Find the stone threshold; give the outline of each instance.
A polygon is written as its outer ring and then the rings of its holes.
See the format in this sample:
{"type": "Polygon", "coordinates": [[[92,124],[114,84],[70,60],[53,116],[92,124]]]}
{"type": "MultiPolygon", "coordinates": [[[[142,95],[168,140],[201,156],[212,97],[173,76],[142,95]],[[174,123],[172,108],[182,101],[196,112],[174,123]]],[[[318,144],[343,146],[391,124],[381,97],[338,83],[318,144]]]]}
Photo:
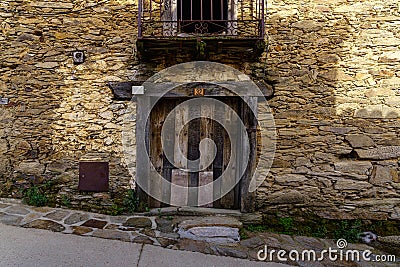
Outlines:
{"type": "Polygon", "coordinates": [[[156,208],[152,209],[147,213],[142,213],[143,215],[158,216],[158,215],[165,216],[171,216],[175,215],[180,216],[230,216],[235,218],[242,222],[244,225],[251,224],[258,224],[262,223],[262,213],[243,213],[238,210],[220,209],[211,208],[195,207],[188,207],[172,207],[156,208]]]}

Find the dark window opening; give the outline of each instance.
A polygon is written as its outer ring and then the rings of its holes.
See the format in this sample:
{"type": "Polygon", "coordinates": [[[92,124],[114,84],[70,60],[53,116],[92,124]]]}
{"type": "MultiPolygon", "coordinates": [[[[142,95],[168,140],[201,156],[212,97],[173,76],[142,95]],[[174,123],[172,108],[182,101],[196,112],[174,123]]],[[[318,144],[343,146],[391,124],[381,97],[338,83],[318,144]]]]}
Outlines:
{"type": "Polygon", "coordinates": [[[223,33],[226,29],[226,21],[228,17],[228,4],[227,0],[178,0],[178,19],[180,27],[180,32],[205,34],[210,33],[223,33]]]}

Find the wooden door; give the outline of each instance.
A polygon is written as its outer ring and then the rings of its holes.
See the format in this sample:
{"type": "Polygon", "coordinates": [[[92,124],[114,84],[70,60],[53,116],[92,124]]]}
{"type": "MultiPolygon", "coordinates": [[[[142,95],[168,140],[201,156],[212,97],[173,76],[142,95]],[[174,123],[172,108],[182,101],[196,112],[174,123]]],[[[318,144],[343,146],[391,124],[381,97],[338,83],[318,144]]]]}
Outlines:
{"type": "MultiPolygon", "coordinates": [[[[151,162],[155,168],[164,178],[172,183],[183,186],[196,187],[210,183],[217,179],[224,171],[231,172],[228,179],[236,179],[237,169],[228,170],[227,167],[232,153],[240,153],[240,151],[231,151],[231,141],[240,143],[240,136],[232,137],[237,140],[230,140],[227,132],[221,124],[211,118],[219,116],[220,120],[233,120],[228,114],[226,106],[230,106],[240,117],[241,111],[241,99],[237,97],[217,97],[227,105],[204,104],[196,108],[201,110],[191,110],[191,108],[177,108],[172,115],[174,119],[174,129],[168,129],[166,136],[167,141],[163,144],[174,150],[173,163],[169,161],[163,152],[161,141],[161,133],[164,122],[169,113],[177,106],[189,98],[162,98],[152,110],[150,117],[149,144],[151,162]],[[200,159],[200,170],[196,172],[189,172],[184,170],[185,163],[186,159],[179,156],[178,149],[186,156],[187,160],[195,160],[200,158],[200,141],[206,138],[212,139],[216,147],[215,158],[213,152],[214,145],[209,142],[203,142],[201,148],[205,156],[200,159]],[[190,121],[184,125],[183,121],[189,116],[190,112],[197,112],[202,117],[190,121]],[[178,132],[179,127],[183,129],[178,132]]],[[[184,205],[195,206],[203,200],[212,200],[214,196],[222,186],[213,186],[213,191],[199,190],[194,193],[181,194],[170,188],[163,188],[156,184],[150,184],[150,192],[170,195],[171,199],[179,201],[184,205]]],[[[239,209],[240,204],[240,184],[238,183],[233,189],[221,198],[204,206],[229,209],[239,209]]],[[[150,198],[149,203],[150,207],[158,207],[167,205],[150,198]]],[[[222,184],[232,182],[219,179],[222,184]]],[[[236,146],[236,150],[240,150],[240,146],[236,146]]]]}

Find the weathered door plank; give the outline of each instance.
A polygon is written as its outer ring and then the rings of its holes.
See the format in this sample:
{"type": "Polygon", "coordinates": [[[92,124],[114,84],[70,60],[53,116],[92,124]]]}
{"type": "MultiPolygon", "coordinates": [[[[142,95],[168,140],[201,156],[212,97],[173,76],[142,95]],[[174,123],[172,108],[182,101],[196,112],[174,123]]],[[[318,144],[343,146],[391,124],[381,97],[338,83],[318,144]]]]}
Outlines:
{"type": "MultiPolygon", "coordinates": [[[[188,173],[180,169],[187,169],[187,163],[188,141],[188,132],[189,124],[185,125],[180,131],[178,131],[184,123],[184,122],[188,120],[189,113],[187,105],[181,105],[176,108],[175,119],[175,127],[174,131],[175,135],[174,150],[174,167],[179,169],[172,170],[171,182],[178,185],[184,186],[188,186],[188,173]]],[[[171,190],[171,197],[172,203],[181,203],[181,205],[187,205],[187,191],[183,194],[182,190],[178,191],[174,190],[171,190]]],[[[179,104],[180,100],[175,103],[179,104]]]]}
{"type": "Polygon", "coordinates": [[[242,120],[248,130],[249,143],[245,142],[242,138],[242,149],[247,147],[249,151],[249,155],[248,164],[244,175],[241,180],[240,189],[241,202],[240,207],[242,212],[254,212],[255,208],[255,192],[249,192],[249,187],[252,176],[253,171],[255,166],[256,152],[257,132],[256,134],[257,119],[256,121],[257,114],[253,114],[252,110],[257,111],[257,107],[258,99],[255,97],[243,97],[248,105],[243,103],[242,114],[242,120]]]}
{"type": "MultiPolygon", "coordinates": [[[[163,114],[164,119],[163,126],[164,138],[165,138],[163,146],[163,164],[162,175],[166,181],[171,182],[172,170],[174,167],[173,162],[174,164],[174,154],[175,132],[175,111],[172,109],[175,107],[176,101],[172,99],[164,104],[163,110],[163,114]],[[165,123],[168,115],[171,119],[170,123],[165,123]],[[165,155],[165,151],[169,151],[169,161],[165,155]]],[[[162,191],[163,199],[170,200],[171,196],[171,185],[164,183],[162,185],[162,191]]],[[[161,206],[167,206],[164,202],[161,206]]]]}
{"type": "MultiPolygon", "coordinates": [[[[208,190],[208,186],[203,188],[199,188],[198,196],[199,200],[199,203],[206,202],[210,202],[207,204],[201,206],[203,207],[213,207],[213,202],[212,204],[213,196],[213,192],[212,190],[208,190]]],[[[201,171],[203,172],[199,172],[199,186],[207,185],[208,184],[213,182],[213,172],[211,171],[201,171]]]]}
{"type": "MultiPolygon", "coordinates": [[[[227,106],[225,109],[225,114],[224,118],[226,129],[224,132],[224,139],[223,162],[223,168],[225,175],[221,186],[224,191],[233,184],[235,184],[236,176],[236,158],[237,154],[236,150],[238,149],[237,140],[237,129],[236,125],[237,121],[227,106]],[[230,166],[233,168],[227,168],[230,161],[235,162],[230,166]],[[230,131],[231,136],[227,135],[230,131]],[[232,145],[234,149],[232,151],[232,145]]],[[[234,206],[235,191],[232,188],[226,195],[221,198],[221,204],[222,208],[230,209],[235,207],[234,206]]],[[[237,112],[237,100],[230,98],[225,100],[226,105],[228,105],[233,111],[237,112]]]]}
{"type": "MultiPolygon", "coordinates": [[[[214,149],[213,134],[213,130],[215,106],[213,102],[209,103],[205,103],[201,105],[201,123],[200,136],[202,140],[206,138],[210,140],[206,141],[203,141],[200,150],[203,151],[200,160],[200,169],[204,170],[204,172],[200,172],[199,177],[199,186],[205,185],[213,182],[212,164],[214,157],[215,152],[214,149]]],[[[213,195],[212,187],[207,187],[208,190],[199,190],[199,201],[206,200],[211,203],[202,206],[204,207],[212,207],[212,203],[213,195]],[[211,188],[211,190],[208,189],[211,188]]]]}
{"type": "Polygon", "coordinates": [[[217,152],[213,162],[213,174],[214,186],[213,191],[214,199],[218,199],[213,202],[213,207],[220,208],[221,206],[220,198],[221,194],[221,179],[219,179],[222,174],[223,170],[223,154],[224,142],[223,129],[221,124],[217,123],[216,120],[222,121],[224,117],[224,106],[220,105],[215,105],[215,111],[214,116],[216,119],[213,126],[213,139],[215,143],[217,152]]]}
{"type": "MultiPolygon", "coordinates": [[[[165,105],[165,101],[161,100],[153,109],[150,115],[150,140],[151,148],[150,155],[151,161],[154,167],[156,172],[160,174],[162,173],[163,161],[163,153],[161,141],[161,131],[164,119],[165,114],[163,108],[165,105]]],[[[150,176],[150,195],[160,198],[162,191],[161,186],[155,178],[158,175],[154,174],[150,176]]],[[[150,196],[150,205],[153,207],[160,207],[161,203],[157,200],[150,196]]]]}
{"type": "MultiPolygon", "coordinates": [[[[194,119],[189,122],[188,137],[188,160],[190,160],[188,165],[189,169],[198,169],[198,162],[195,160],[198,160],[200,156],[199,143],[200,145],[200,105],[189,105],[189,116],[194,119]]],[[[198,206],[198,190],[193,188],[198,187],[199,181],[199,172],[189,172],[189,187],[188,206],[198,206]]]]}
{"type": "MultiPolygon", "coordinates": [[[[180,190],[176,188],[172,187],[171,190],[171,203],[176,206],[186,206],[188,202],[188,192],[185,190],[180,190]]],[[[188,176],[187,172],[179,169],[173,169],[172,172],[171,177],[171,181],[173,184],[185,187],[189,186],[188,185],[188,176]]]]}

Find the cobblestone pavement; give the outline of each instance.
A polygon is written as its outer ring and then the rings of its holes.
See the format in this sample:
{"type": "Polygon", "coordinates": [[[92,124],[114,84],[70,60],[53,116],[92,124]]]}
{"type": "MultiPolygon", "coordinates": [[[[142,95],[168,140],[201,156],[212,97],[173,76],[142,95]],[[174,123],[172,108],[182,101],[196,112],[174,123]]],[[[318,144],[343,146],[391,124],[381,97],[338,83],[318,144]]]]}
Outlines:
{"type": "MultiPolygon", "coordinates": [[[[161,216],[161,214],[148,213],[147,216],[140,215],[122,216],[113,216],[74,210],[44,207],[35,207],[22,204],[20,200],[14,199],[0,199],[0,222],[7,225],[20,226],[26,228],[35,228],[82,236],[88,236],[154,245],[177,250],[183,250],[252,260],[258,261],[257,253],[267,246],[269,252],[281,250],[288,251],[295,250],[301,253],[305,250],[312,250],[318,252],[329,248],[338,249],[334,240],[269,233],[254,233],[247,239],[239,240],[238,230],[241,226],[240,222],[231,216],[161,216]]],[[[360,261],[355,262],[342,260],[330,261],[327,255],[322,261],[310,262],[298,260],[292,261],[283,261],[278,259],[276,253],[272,256],[272,261],[298,266],[399,266],[400,262],[398,257],[396,263],[384,263],[360,261]]],[[[389,255],[365,244],[349,244],[342,250],[372,251],[374,255],[389,255]]]]}

